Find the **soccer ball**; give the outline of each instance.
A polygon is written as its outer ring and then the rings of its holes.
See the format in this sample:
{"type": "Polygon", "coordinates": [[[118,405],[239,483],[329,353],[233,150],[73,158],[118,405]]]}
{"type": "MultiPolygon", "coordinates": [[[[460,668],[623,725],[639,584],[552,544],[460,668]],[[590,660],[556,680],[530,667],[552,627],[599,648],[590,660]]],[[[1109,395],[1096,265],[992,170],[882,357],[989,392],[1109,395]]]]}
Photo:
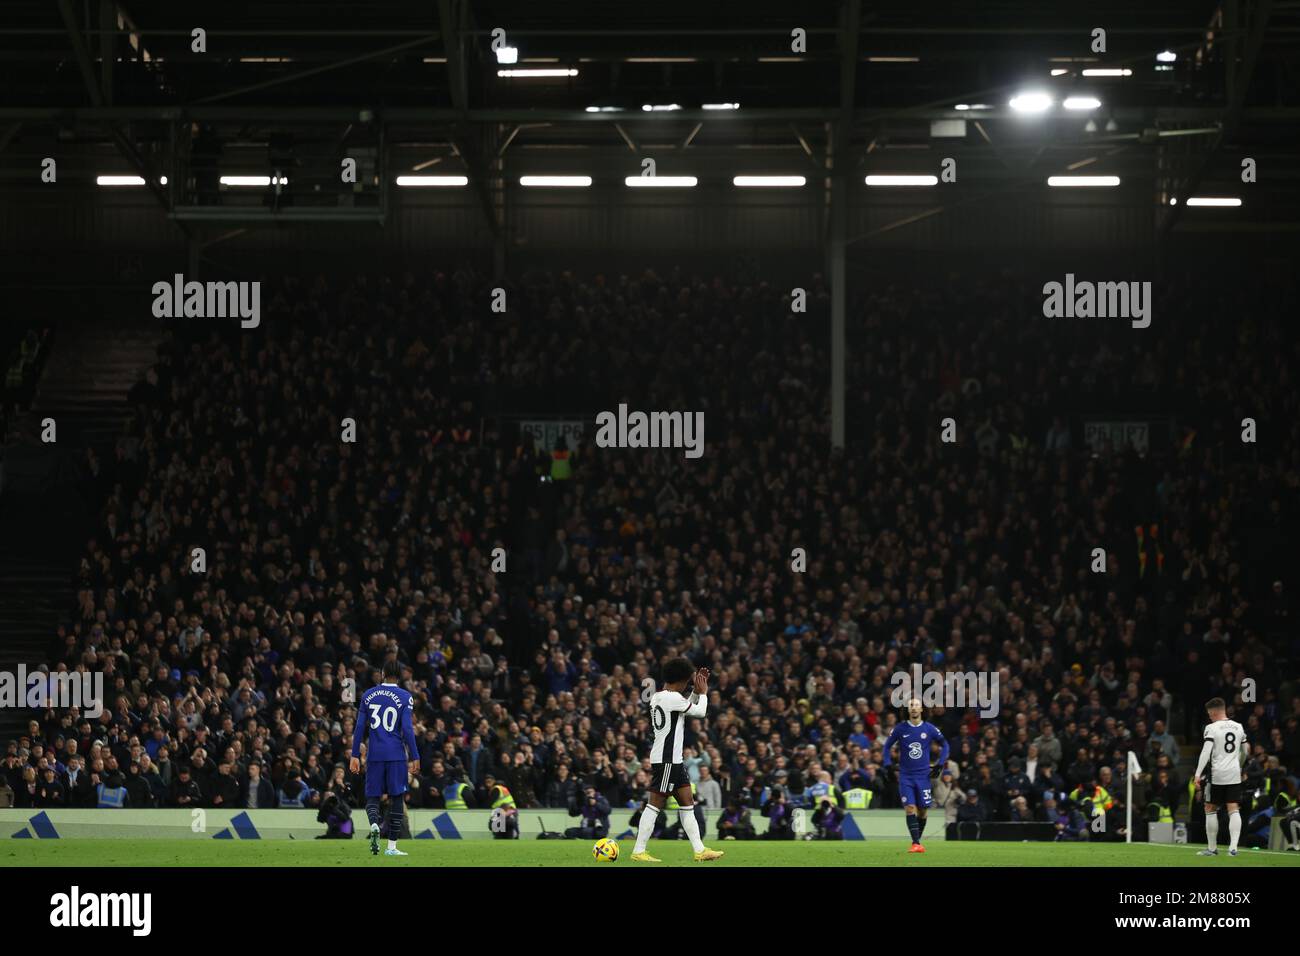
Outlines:
{"type": "Polygon", "coordinates": [[[613,862],[617,860],[619,855],[619,844],[614,840],[605,838],[596,842],[593,848],[593,858],[598,861],[613,862]]]}

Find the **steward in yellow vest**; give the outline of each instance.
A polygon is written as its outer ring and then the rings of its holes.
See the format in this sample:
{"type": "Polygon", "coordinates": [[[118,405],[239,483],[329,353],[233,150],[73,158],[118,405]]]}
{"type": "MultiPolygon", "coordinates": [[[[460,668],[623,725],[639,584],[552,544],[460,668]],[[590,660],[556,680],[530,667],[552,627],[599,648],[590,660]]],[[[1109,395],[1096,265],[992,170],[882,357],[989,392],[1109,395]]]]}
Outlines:
{"type": "Polygon", "coordinates": [[[843,793],[844,805],[846,809],[868,809],[874,796],[873,792],[859,786],[855,787],[843,793]]]}
{"type": "Polygon", "coordinates": [[[486,775],[484,781],[490,809],[501,807],[516,809],[516,803],[508,788],[503,784],[497,784],[493,775],[486,775]]]}

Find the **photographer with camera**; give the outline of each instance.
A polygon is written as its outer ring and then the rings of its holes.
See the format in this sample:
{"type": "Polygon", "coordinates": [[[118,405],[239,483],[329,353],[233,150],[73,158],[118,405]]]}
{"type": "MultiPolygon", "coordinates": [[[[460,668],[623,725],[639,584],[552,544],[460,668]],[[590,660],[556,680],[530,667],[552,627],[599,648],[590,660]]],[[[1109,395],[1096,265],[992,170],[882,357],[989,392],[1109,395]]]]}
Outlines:
{"type": "Polygon", "coordinates": [[[718,822],[718,835],[725,840],[747,840],[755,838],[755,831],[752,821],[750,811],[734,794],[729,800],[718,822]]]}
{"type": "Polygon", "coordinates": [[[607,836],[610,828],[610,805],[607,799],[597,791],[595,787],[589,784],[569,805],[569,816],[579,816],[583,819],[580,826],[567,828],[565,832],[566,839],[599,839],[607,836]]]}
{"type": "Polygon", "coordinates": [[[351,816],[352,808],[346,783],[339,785],[332,781],[323,798],[317,816],[317,821],[326,824],[327,829],[325,833],[317,836],[316,839],[352,839],[354,832],[351,816]]]}
{"type": "Polygon", "coordinates": [[[762,815],[769,818],[769,828],[762,838],[772,840],[793,840],[795,837],[793,829],[793,809],[788,801],[788,797],[784,787],[774,786],[769,800],[761,809],[762,815]]]}
{"type": "Polygon", "coordinates": [[[828,797],[822,797],[813,815],[812,821],[815,828],[815,838],[821,840],[843,840],[843,824],[846,814],[844,810],[839,807],[828,797]]]}

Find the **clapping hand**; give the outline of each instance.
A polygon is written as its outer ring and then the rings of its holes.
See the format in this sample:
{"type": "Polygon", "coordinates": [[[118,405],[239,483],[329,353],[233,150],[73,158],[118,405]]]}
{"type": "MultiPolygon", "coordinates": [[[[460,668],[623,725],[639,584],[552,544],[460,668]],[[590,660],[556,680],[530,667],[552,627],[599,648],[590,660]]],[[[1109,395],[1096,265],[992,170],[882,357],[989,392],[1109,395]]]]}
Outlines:
{"type": "Polygon", "coordinates": [[[710,674],[709,668],[701,668],[697,670],[694,677],[694,687],[695,693],[702,696],[707,694],[708,690],[708,681],[710,674]]]}

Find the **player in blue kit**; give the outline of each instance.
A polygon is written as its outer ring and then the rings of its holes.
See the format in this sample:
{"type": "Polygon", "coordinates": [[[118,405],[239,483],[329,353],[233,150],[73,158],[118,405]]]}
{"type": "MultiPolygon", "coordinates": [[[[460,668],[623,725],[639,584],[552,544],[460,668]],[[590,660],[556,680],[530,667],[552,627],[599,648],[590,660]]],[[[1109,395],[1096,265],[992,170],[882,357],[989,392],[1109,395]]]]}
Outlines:
{"type": "Polygon", "coordinates": [[[896,724],[884,745],[883,767],[892,767],[892,749],[897,744],[899,748],[899,782],[900,796],[905,807],[908,830],[912,838],[910,853],[925,853],[921,840],[926,823],[928,808],[933,805],[930,777],[935,773],[941,773],[949,755],[949,744],[937,727],[922,719],[923,709],[920,699],[911,699],[908,704],[909,720],[896,724]],[[938,763],[932,766],[930,762],[932,744],[938,742],[942,747],[938,763]]]}
{"type": "Polygon", "coordinates": [[[411,773],[418,772],[419,754],[413,727],[413,706],[411,693],[397,685],[399,666],[395,659],[384,662],[382,683],[362,694],[354,730],[350,769],[353,774],[360,773],[362,740],[367,738],[365,785],[366,810],[370,825],[370,847],[372,854],[378,854],[380,834],[380,802],[385,793],[389,798],[389,837],[386,856],[407,856],[397,848],[397,836],[401,831],[403,819],[403,797],[407,790],[408,764],[411,773]]]}

